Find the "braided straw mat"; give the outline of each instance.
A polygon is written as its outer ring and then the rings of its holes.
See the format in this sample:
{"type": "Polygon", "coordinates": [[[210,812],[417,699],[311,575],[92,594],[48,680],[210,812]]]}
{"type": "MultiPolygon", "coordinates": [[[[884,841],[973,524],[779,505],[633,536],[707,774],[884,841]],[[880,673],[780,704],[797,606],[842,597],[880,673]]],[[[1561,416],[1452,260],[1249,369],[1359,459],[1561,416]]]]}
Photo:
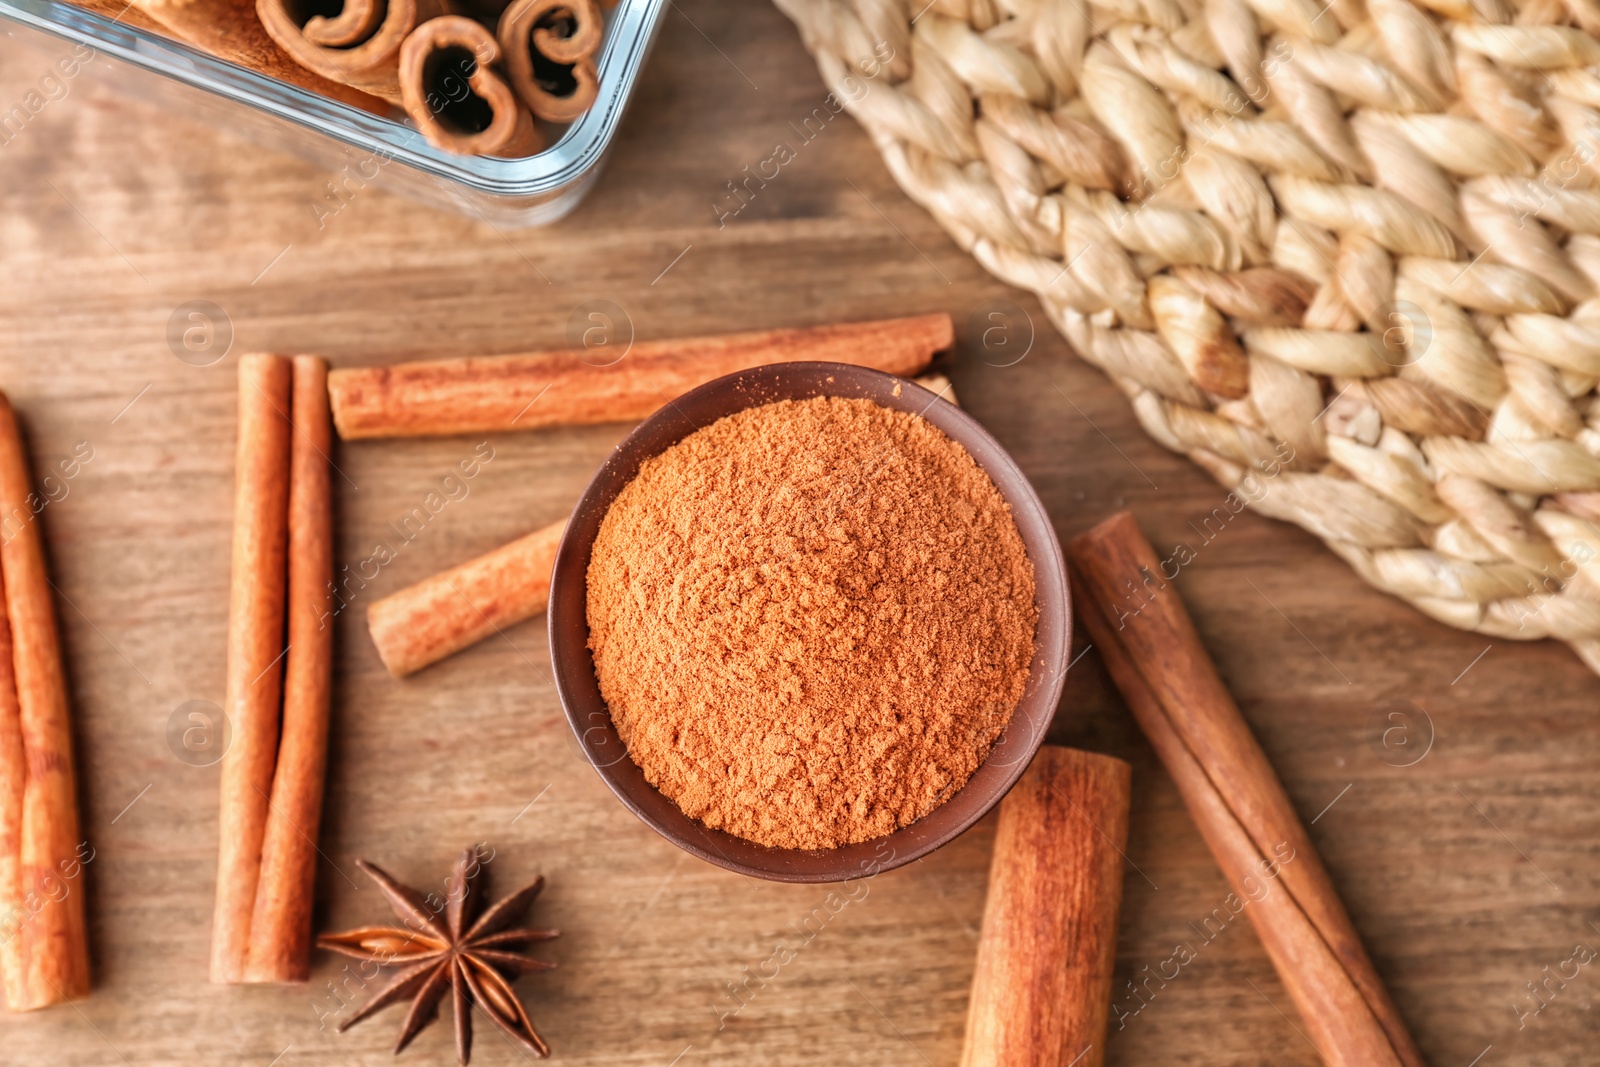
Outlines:
{"type": "Polygon", "coordinates": [[[1311,530],[1372,583],[1448,624],[1502,638],[1560,637],[1600,672],[1600,70],[1600,0],[1175,0],[908,0],[775,0],[800,29],[834,97],[868,129],[898,183],[995,276],[1034,293],[1071,346],[1124,389],[1143,428],[1162,445],[1189,456],[1253,509],[1311,530]]]}

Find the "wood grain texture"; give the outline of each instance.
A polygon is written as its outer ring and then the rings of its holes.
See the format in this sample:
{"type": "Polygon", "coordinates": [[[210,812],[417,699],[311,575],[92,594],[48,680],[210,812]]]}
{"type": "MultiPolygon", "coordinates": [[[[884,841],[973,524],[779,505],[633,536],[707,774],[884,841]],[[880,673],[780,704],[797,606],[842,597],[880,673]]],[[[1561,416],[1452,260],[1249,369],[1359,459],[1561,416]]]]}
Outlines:
{"type": "Polygon", "coordinates": [[[962,1067],[1100,1067],[1104,1059],[1128,821],[1131,775],[1129,765],[1115,758],[1046,744],[1000,806],[961,1062],[962,1067]]]}
{"type": "MultiPolygon", "coordinates": [[[[327,353],[335,368],[564,346],[573,314],[604,298],[624,309],[639,340],[949,311],[958,335],[949,370],[962,403],[1018,458],[1066,540],[1123,505],[1135,509],[1163,559],[1182,541],[1195,550],[1174,581],[1221,675],[1283,782],[1427,1060],[1442,1067],[1490,1066],[1586,1067],[1593,1062],[1593,967],[1520,1028],[1512,1006],[1600,923],[1600,813],[1594,800],[1600,682],[1559,645],[1493,642],[1446,628],[1373,591],[1308,534],[1248,513],[1232,515],[1209,477],[1147,439],[1116,389],[1069,353],[1032,300],[995,282],[897,190],[862,131],[826,107],[826,93],[787,19],[763,4],[687,0],[670,11],[615,150],[586,204],[559,226],[525,234],[433,212],[360,185],[361,158],[313,167],[92,87],[102,55],[0,149],[1,383],[22,412],[36,479],[60,483],[41,515],[72,691],[85,837],[99,850],[84,870],[96,985],[89,999],[5,1020],[7,1062],[67,1067],[137,1064],[403,1067],[451,1062],[449,1027],[433,1027],[395,1061],[396,1010],[337,1035],[339,1005],[367,995],[333,958],[316,953],[308,986],[212,987],[206,977],[217,832],[217,768],[187,764],[168,746],[168,722],[187,701],[223,702],[237,353],[254,350],[327,353]],[[177,359],[166,334],[176,308],[211,300],[231,322],[232,351],[207,367],[177,359]],[[796,156],[742,208],[727,188],[783,141],[796,156]],[[94,453],[74,479],[55,467],[81,441],[94,453]]],[[[321,931],[387,920],[389,910],[353,865],[365,856],[413,885],[435,882],[466,843],[494,843],[493,887],[549,878],[529,921],[564,931],[544,952],[560,968],[516,983],[561,1065],[676,1067],[948,1067],[958,1062],[994,831],[991,819],[930,857],[831,900],[823,888],[756,884],[680,855],[620,807],[573,748],[549,679],[542,618],[525,621],[402,682],[387,675],[363,627],[366,604],[563,517],[627,426],[606,425],[491,436],[335,443],[336,572],[355,571],[381,541],[396,550],[336,616],[334,709],[315,921],[321,931]],[[495,457],[413,536],[396,526],[484,439],[495,457]],[[763,982],[780,942],[794,957],[763,982]]],[[[1107,1065],[1313,1067],[1284,988],[1246,922],[1204,923],[1231,892],[1174,788],[1089,649],[1072,669],[1051,741],[1125,758],[1134,774],[1107,1065]],[[1176,979],[1133,996],[1182,941],[1197,950],[1176,979]]],[[[67,46],[34,51],[0,38],[0,104],[20,101],[67,46]]],[[[526,1064],[483,1024],[474,1065],[526,1064]]],[[[202,336],[190,359],[222,357],[202,336]]]]}

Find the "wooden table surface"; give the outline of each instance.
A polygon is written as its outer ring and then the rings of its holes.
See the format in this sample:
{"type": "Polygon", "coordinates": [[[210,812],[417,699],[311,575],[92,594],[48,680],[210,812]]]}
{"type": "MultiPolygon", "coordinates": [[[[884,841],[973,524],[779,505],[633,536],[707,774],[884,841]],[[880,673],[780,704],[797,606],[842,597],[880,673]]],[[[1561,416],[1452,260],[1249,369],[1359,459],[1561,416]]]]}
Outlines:
{"type": "MultiPolygon", "coordinates": [[[[343,365],[560,344],[584,301],[614,301],[641,338],[949,310],[959,327],[952,375],[963,402],[1014,452],[1067,538],[1116,508],[1132,507],[1159,548],[1187,540],[1198,552],[1176,584],[1306,822],[1420,1045],[1436,1067],[1593,1064],[1600,968],[1529,994],[1581,946],[1600,946],[1600,683],[1561,645],[1504,643],[1450,630],[1371,590],[1307,533],[1248,514],[1203,526],[1225,495],[1198,470],[1143,437],[1121,395],[1071,354],[1029,298],[990,279],[897,190],[862,131],[843,115],[803,144],[795,131],[825,92],[791,25],[767,4],[689,0],[672,9],[604,176],[574,216],[544,231],[506,232],[362,188],[334,215],[322,211],[332,173],[96,88],[89,69],[0,145],[0,382],[21,411],[39,472],[87,441],[94,454],[42,514],[59,597],[81,772],[95,991],[82,1003],[4,1019],[0,1061],[33,1064],[388,1064],[399,1009],[338,1035],[333,1025],[363,993],[332,956],[319,955],[308,987],[213,987],[206,979],[216,840],[218,771],[179,760],[167,730],[187,701],[221,702],[230,541],[235,357],[244,350],[316,351],[343,365]],[[199,299],[223,308],[233,335],[229,356],[202,368],[176,359],[167,334],[175,309],[199,299]],[[726,186],[783,142],[795,156],[735,218],[726,186]],[[1013,348],[984,348],[991,312],[1011,317],[1013,348]]],[[[542,617],[401,683],[385,675],[361,624],[366,602],[563,515],[624,427],[492,437],[493,461],[409,541],[394,527],[479,439],[346,444],[337,451],[338,561],[354,566],[385,541],[397,552],[340,616],[330,776],[316,919],[323,930],[386,919],[388,909],[352,863],[365,856],[416,885],[436,887],[464,844],[491,841],[501,889],[542,871],[550,883],[533,916],[564,931],[545,951],[560,967],[517,986],[562,1064],[955,1064],[993,831],[992,818],[929,859],[878,877],[843,907],[823,888],[758,883],[705,865],[659,839],[615,802],[572,746],[550,679],[542,617]],[[795,956],[774,977],[747,981],[783,943],[795,956]]],[[[1229,892],[1170,783],[1109,687],[1092,650],[1073,671],[1052,739],[1118,755],[1133,763],[1135,787],[1108,1064],[1316,1064],[1318,1060],[1248,923],[1202,924],[1229,892]],[[1129,992],[1183,942],[1197,957],[1141,999],[1129,992]]],[[[41,86],[51,55],[0,41],[0,112],[41,86]]],[[[452,1063],[448,1020],[423,1034],[400,1063],[452,1063]]],[[[513,1064],[525,1058],[480,1019],[474,1063],[513,1064]]]]}

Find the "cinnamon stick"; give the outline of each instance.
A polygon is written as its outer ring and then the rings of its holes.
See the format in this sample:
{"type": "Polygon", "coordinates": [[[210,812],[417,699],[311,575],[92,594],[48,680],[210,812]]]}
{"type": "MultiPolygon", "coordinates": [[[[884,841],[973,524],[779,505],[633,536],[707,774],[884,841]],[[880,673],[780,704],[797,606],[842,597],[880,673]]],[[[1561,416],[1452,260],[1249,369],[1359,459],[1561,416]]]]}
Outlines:
{"type": "MultiPolygon", "coordinates": [[[[24,944],[20,936],[21,925],[29,919],[25,906],[21,854],[28,764],[13,666],[14,652],[8,615],[0,623],[0,982],[7,1004],[14,1007],[28,1001],[24,944]]],[[[4,615],[4,589],[0,586],[0,615],[4,615]]]]}
{"type": "Polygon", "coordinates": [[[0,973],[8,1006],[14,1011],[31,1010],[86,995],[90,986],[83,899],[82,853],[69,711],[51,585],[47,572],[27,461],[15,415],[7,398],[0,393],[0,572],[4,586],[0,644],[0,908],[0,973]]]}
{"type": "Polygon", "coordinates": [[[953,326],[948,314],[934,314],[901,319],[636,343],[622,358],[606,366],[590,365],[579,352],[566,350],[397,364],[389,367],[334,369],[328,377],[335,427],[344,439],[439,435],[641,420],[654,410],[691,389],[723,375],[769,363],[817,360],[851,363],[909,377],[918,373],[940,352],[953,344],[953,326]]]}
{"type": "Polygon", "coordinates": [[[538,152],[543,144],[530,112],[493,67],[501,52],[492,32],[466,16],[444,15],[421,24],[406,37],[400,49],[398,76],[402,105],[424,135],[437,147],[456,154],[519,158],[538,152]]]}
{"type": "Polygon", "coordinates": [[[243,979],[250,982],[289,982],[307,980],[311,945],[311,911],[317,855],[316,844],[323,797],[332,665],[331,586],[333,574],[333,540],[329,453],[332,435],[326,388],[327,366],[318,356],[296,356],[292,367],[292,430],[288,504],[287,631],[281,736],[271,790],[243,979]]]}
{"type": "Polygon", "coordinates": [[[503,53],[506,80],[535,116],[550,122],[573,122],[592,106],[598,94],[598,73],[593,58],[603,39],[603,18],[596,0],[513,0],[500,16],[495,33],[503,53]],[[564,36],[549,23],[558,16],[568,31],[564,36]]]}
{"type": "Polygon", "coordinates": [[[222,760],[218,868],[210,978],[215,982],[243,981],[248,958],[249,938],[278,744],[281,701],[290,457],[291,361],[276,355],[246,355],[240,359],[234,533],[226,680],[225,712],[231,721],[232,741],[222,760]]]}
{"type": "Polygon", "coordinates": [[[1157,556],[1128,512],[1119,513],[1074,540],[1068,548],[1079,612],[1125,701],[1176,783],[1191,814],[1238,897],[1252,900],[1246,911],[1306,1025],[1307,1036],[1333,1067],[1422,1067],[1422,1059],[1346,913],[1331,880],[1279,780],[1208,657],[1157,556]],[[1258,898],[1264,875],[1275,880],[1267,894],[1258,898]]]}
{"type": "Polygon", "coordinates": [[[564,519],[369,605],[367,625],[385,667],[396,677],[403,677],[504,628],[546,610],[554,560],[566,523],[564,519]]]}
{"type": "Polygon", "coordinates": [[[1122,849],[1127,837],[1131,768],[1118,759],[1060,747],[1045,745],[1001,805],[960,1067],[1100,1067],[1109,1010],[1122,879],[1122,849]]]}
{"type": "Polygon", "coordinates": [[[175,37],[220,58],[377,114],[388,108],[357,87],[323,76],[285,53],[257,18],[254,0],[132,0],[140,13],[175,37]]]}
{"type": "Polygon", "coordinates": [[[299,0],[255,0],[255,12],[267,35],[294,61],[320,78],[350,86],[394,104],[400,104],[399,60],[402,43],[417,26],[449,10],[445,0],[344,0],[336,15],[308,14],[313,9],[299,0]]]}

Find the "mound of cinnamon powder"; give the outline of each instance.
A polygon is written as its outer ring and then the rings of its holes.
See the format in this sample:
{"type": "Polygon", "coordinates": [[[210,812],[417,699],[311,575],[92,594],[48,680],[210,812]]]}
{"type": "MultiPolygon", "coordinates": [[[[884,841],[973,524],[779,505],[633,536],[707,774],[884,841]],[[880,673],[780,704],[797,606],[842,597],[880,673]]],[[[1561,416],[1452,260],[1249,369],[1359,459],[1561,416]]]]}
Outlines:
{"type": "Polygon", "coordinates": [[[692,818],[767,846],[821,849],[881,836],[924,816],[966,782],[1007,724],[1024,690],[1034,649],[1035,576],[1008,505],[967,452],[924,419],[863,400],[824,397],[752,407],[701,429],[647,463],[611,505],[596,539],[587,576],[587,613],[599,686],[627,749],[649,780],[692,818]]]}

